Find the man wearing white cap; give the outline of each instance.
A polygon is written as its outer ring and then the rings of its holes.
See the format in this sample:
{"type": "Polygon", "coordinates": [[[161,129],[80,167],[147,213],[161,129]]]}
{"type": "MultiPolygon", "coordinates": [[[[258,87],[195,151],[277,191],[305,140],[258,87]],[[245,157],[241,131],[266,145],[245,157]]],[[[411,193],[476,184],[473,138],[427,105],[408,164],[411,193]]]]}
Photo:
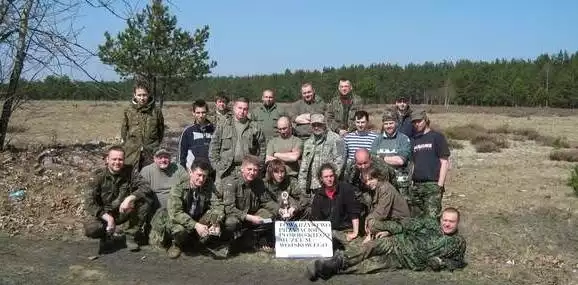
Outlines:
{"type": "Polygon", "coordinates": [[[302,192],[306,195],[310,202],[313,194],[317,189],[321,188],[321,184],[316,174],[323,163],[332,163],[335,167],[336,171],[335,176],[340,178],[346,159],[346,154],[345,143],[339,135],[328,129],[325,116],[317,113],[311,115],[310,125],[312,134],[304,143],[301,163],[298,178],[298,186],[302,192]]]}

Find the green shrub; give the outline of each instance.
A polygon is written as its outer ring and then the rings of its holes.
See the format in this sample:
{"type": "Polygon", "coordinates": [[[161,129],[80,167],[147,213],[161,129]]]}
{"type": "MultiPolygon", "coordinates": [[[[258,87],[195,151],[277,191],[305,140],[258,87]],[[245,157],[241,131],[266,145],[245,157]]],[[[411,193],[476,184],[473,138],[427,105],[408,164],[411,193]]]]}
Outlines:
{"type": "Polygon", "coordinates": [[[575,165],[572,171],[569,179],[567,185],[571,187],[576,195],[578,196],[578,165],[575,165]]]}

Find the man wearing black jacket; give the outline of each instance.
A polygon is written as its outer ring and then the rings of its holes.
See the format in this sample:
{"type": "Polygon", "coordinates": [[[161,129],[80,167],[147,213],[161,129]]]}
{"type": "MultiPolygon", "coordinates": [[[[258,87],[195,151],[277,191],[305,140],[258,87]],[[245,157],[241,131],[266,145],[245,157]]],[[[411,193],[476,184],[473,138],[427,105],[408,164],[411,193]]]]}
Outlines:
{"type": "Polygon", "coordinates": [[[334,240],[334,247],[343,247],[346,243],[358,237],[359,231],[359,221],[361,210],[361,204],[355,199],[353,186],[345,182],[337,181],[335,166],[330,163],[326,163],[320,166],[318,174],[319,179],[322,185],[314,197],[311,208],[311,220],[318,221],[327,220],[331,221],[334,240]]]}
{"type": "Polygon", "coordinates": [[[192,110],[194,118],[193,124],[186,127],[181,136],[179,142],[178,160],[181,165],[187,169],[188,169],[194,160],[198,159],[202,159],[207,162],[209,161],[208,157],[209,145],[216,127],[211,122],[207,120],[206,116],[208,111],[208,106],[204,100],[198,100],[193,103],[192,110]]]}

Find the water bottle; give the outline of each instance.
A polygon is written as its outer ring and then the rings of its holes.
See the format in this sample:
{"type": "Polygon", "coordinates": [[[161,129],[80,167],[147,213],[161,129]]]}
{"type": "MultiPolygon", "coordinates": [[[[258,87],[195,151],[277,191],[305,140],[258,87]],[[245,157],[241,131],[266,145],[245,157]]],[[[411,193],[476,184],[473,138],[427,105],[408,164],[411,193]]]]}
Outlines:
{"type": "Polygon", "coordinates": [[[13,189],[9,194],[9,198],[10,200],[15,202],[22,201],[25,197],[26,193],[24,188],[16,188],[18,189],[13,189]]]}

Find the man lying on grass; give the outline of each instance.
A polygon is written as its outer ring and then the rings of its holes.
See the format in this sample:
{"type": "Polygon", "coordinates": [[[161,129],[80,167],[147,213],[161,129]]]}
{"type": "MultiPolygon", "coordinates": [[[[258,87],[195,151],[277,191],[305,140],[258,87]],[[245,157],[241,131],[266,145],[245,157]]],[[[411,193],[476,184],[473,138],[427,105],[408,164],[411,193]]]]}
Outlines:
{"type": "Polygon", "coordinates": [[[443,270],[454,270],[465,266],[464,257],[466,246],[466,240],[457,232],[460,215],[458,210],[454,208],[446,208],[442,213],[440,222],[430,217],[411,219],[400,227],[378,233],[369,241],[357,246],[348,246],[345,251],[337,251],[332,258],[325,260],[317,260],[307,267],[306,274],[311,281],[315,281],[319,278],[327,279],[336,274],[353,273],[368,273],[383,270],[408,269],[418,271],[429,269],[436,271],[443,270]]]}

